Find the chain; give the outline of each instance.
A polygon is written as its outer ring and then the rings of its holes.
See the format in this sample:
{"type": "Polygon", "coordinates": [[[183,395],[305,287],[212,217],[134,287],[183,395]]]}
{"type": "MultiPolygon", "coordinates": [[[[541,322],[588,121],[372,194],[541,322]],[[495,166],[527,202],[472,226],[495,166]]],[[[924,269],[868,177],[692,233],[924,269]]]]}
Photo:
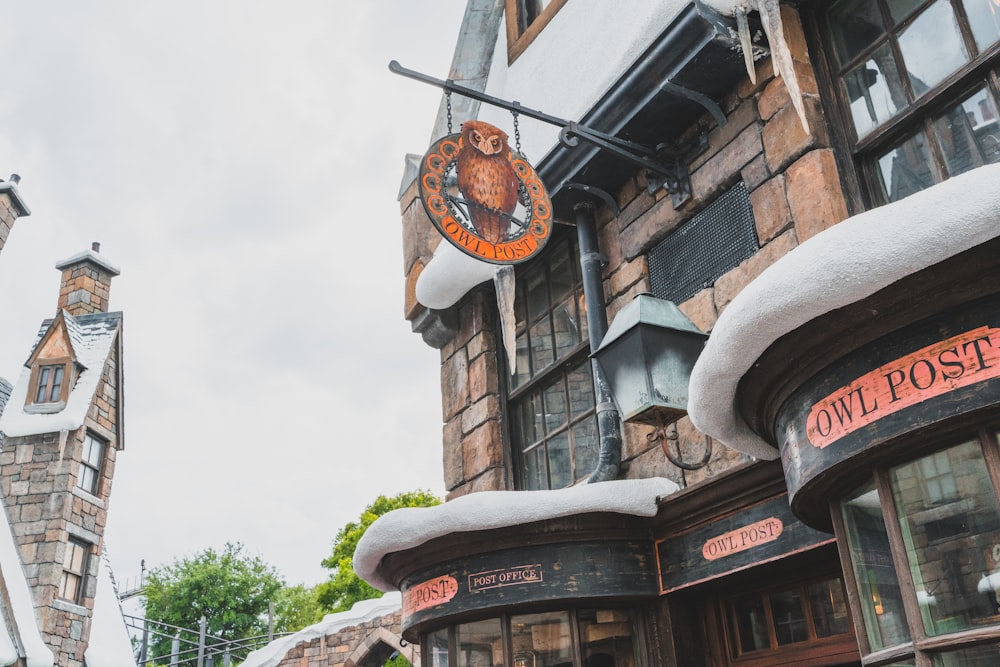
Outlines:
{"type": "Polygon", "coordinates": [[[512,112],[513,119],[513,123],[515,139],[515,146],[517,153],[523,156],[521,145],[520,132],[518,117],[519,115],[518,111],[514,110],[512,112]]]}
{"type": "Polygon", "coordinates": [[[447,122],[447,134],[449,135],[453,133],[452,127],[453,123],[451,96],[452,94],[450,90],[445,92],[446,100],[447,122]]]}

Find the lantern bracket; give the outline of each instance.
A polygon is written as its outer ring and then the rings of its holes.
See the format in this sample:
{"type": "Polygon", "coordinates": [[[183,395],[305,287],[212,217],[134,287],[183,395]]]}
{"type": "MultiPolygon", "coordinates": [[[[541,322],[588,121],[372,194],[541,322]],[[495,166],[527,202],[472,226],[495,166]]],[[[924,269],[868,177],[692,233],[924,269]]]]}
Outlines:
{"type": "Polygon", "coordinates": [[[669,424],[662,422],[655,426],[653,431],[647,434],[647,440],[652,443],[659,442],[666,457],[672,464],[684,470],[693,471],[705,467],[710,461],[713,450],[711,438],[705,437],[706,443],[703,457],[699,461],[690,463],[683,460],[679,440],[679,435],[675,423],[669,424]],[[677,449],[677,454],[673,454],[673,448],[677,449]]]}
{"type": "MultiPolygon", "coordinates": [[[[649,172],[649,189],[651,193],[662,187],[672,195],[674,207],[679,206],[691,198],[691,188],[686,158],[695,152],[692,148],[707,145],[707,137],[704,133],[696,139],[693,146],[685,146],[670,150],[662,145],[652,148],[607,134],[574,121],[570,121],[527,107],[516,101],[507,101],[455,83],[452,79],[442,80],[403,67],[394,59],[389,64],[390,72],[438,87],[448,93],[454,93],[552,125],[560,127],[559,140],[562,146],[572,148],[578,145],[580,140],[627,161],[649,172]]],[[[705,95],[665,80],[659,88],[698,103],[715,117],[720,126],[725,124],[725,116],[716,103],[705,95]]]]}

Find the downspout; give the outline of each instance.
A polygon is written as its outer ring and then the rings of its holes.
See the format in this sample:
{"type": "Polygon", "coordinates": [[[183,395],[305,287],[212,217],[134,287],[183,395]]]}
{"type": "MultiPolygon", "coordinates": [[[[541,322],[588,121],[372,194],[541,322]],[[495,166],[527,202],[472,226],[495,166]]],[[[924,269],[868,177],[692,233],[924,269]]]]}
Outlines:
{"type": "MultiPolygon", "coordinates": [[[[579,244],[581,273],[586,304],[590,349],[592,353],[598,349],[607,331],[608,325],[605,306],[601,260],[598,244],[594,204],[589,201],[574,205],[575,221],[579,244]]],[[[595,398],[600,448],[598,465],[591,474],[588,483],[607,481],[616,479],[620,470],[622,449],[622,441],[619,412],[613,402],[609,386],[596,362],[592,358],[591,365],[595,390],[595,398]]]]}

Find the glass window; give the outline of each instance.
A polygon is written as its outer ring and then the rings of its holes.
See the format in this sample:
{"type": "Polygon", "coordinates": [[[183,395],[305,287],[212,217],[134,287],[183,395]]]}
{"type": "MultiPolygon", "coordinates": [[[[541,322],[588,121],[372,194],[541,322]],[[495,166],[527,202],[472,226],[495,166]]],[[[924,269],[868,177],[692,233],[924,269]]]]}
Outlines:
{"type": "Polygon", "coordinates": [[[496,666],[533,667],[637,667],[636,633],[632,614],[625,609],[583,609],[511,615],[463,624],[431,633],[421,639],[425,659],[433,667],[492,667],[496,666]],[[449,644],[454,648],[455,663],[449,663],[449,644]],[[509,644],[503,639],[509,635],[509,644]]]}
{"type": "Polygon", "coordinates": [[[508,45],[508,61],[512,62],[521,54],[568,0],[505,0],[505,10],[508,45]]]}
{"type": "Polygon", "coordinates": [[[38,370],[37,386],[34,403],[53,403],[62,400],[62,390],[65,371],[65,367],[62,363],[58,365],[49,365],[41,366],[38,370]]]}
{"type": "Polygon", "coordinates": [[[517,360],[510,393],[511,439],[517,465],[519,489],[564,489],[591,473],[597,464],[598,444],[594,391],[583,297],[576,242],[567,240],[556,245],[542,262],[535,263],[518,275],[515,303],[517,360]]]}
{"type": "Polygon", "coordinates": [[[80,469],[76,486],[89,493],[96,496],[98,494],[105,449],[105,443],[88,433],[85,437],[83,445],[80,469]]]}
{"type": "Polygon", "coordinates": [[[739,596],[728,601],[726,616],[729,620],[732,656],[738,658],[744,655],[767,650],[776,653],[783,647],[810,642],[837,635],[845,635],[851,632],[842,581],[838,576],[739,596]]]}
{"type": "Polygon", "coordinates": [[[975,167],[1000,160],[1000,137],[996,124],[1000,85],[1000,51],[994,47],[1000,39],[1000,6],[993,0],[838,0],[823,11],[823,23],[831,66],[846,127],[845,136],[853,151],[860,179],[872,206],[894,201],[975,167]]]}
{"type": "Polygon", "coordinates": [[[66,544],[63,559],[63,570],[59,594],[60,598],[76,603],[81,602],[89,545],[71,537],[66,544]]]}
{"type": "Polygon", "coordinates": [[[950,667],[999,664],[997,638],[1000,627],[1000,506],[994,481],[1000,478],[1000,470],[989,470],[1000,458],[996,433],[982,433],[894,467],[876,470],[871,480],[841,502],[844,538],[858,588],[857,599],[870,653],[896,646],[915,661],[904,660],[898,664],[932,664],[950,667]],[[893,563],[906,563],[898,576],[893,563]]]}
{"type": "Polygon", "coordinates": [[[897,514],[926,633],[931,636],[979,627],[997,611],[986,595],[979,594],[980,581],[991,573],[993,545],[1000,544],[1000,508],[991,484],[979,442],[974,440],[893,469],[890,473],[897,514]]]}

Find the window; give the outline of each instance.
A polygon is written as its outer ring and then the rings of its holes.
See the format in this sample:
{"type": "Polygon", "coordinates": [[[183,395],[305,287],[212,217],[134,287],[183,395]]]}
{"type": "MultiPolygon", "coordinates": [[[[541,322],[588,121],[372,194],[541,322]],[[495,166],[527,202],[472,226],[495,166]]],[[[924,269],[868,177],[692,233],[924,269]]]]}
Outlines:
{"type": "Polygon", "coordinates": [[[94,496],[98,495],[102,468],[106,444],[88,433],[85,437],[83,444],[80,469],[77,479],[76,486],[94,496]]]}
{"type": "Polygon", "coordinates": [[[568,0],[505,0],[505,11],[507,28],[508,48],[508,62],[513,62],[525,49],[552,18],[568,0]]]}
{"type": "Polygon", "coordinates": [[[855,578],[860,616],[864,624],[868,653],[886,651],[939,665],[1000,665],[1000,643],[996,643],[1000,624],[1000,507],[995,486],[1000,460],[996,433],[980,432],[977,436],[951,443],[941,450],[909,462],[876,471],[874,477],[840,503],[838,532],[845,535],[849,562],[844,569],[855,578]]]}
{"type": "Polygon", "coordinates": [[[67,391],[66,374],[66,364],[48,364],[38,366],[34,369],[33,396],[32,402],[36,404],[47,404],[65,401],[67,391]]]}
{"type": "Polygon", "coordinates": [[[567,487],[588,475],[597,466],[598,442],[594,392],[584,300],[575,240],[565,240],[555,245],[542,261],[533,263],[517,277],[515,304],[516,330],[516,362],[508,404],[511,423],[511,439],[517,471],[516,478],[520,489],[554,489],[567,487]]]}
{"type": "Polygon", "coordinates": [[[89,550],[89,544],[70,537],[65,546],[63,561],[63,570],[59,593],[59,597],[74,603],[79,604],[82,598],[89,550]]]}
{"type": "Polygon", "coordinates": [[[635,624],[629,611],[616,609],[582,609],[577,610],[506,615],[502,617],[476,621],[433,632],[421,638],[425,663],[434,667],[492,667],[496,665],[519,667],[635,667],[640,663],[637,657],[635,624]]]}
{"type": "Polygon", "coordinates": [[[841,0],[831,4],[821,20],[847,143],[851,149],[862,186],[872,207],[896,200],[981,165],[1000,161],[1000,68],[1000,6],[993,0],[841,0]]]}

